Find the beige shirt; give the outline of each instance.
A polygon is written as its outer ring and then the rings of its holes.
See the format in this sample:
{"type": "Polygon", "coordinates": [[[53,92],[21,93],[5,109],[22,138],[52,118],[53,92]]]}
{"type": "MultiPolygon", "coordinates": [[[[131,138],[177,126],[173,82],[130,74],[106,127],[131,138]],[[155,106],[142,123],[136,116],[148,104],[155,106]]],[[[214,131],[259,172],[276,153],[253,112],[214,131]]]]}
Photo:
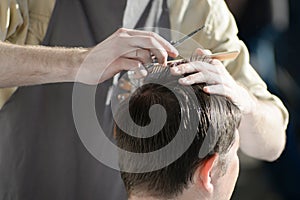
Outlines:
{"type": "MultiPolygon", "coordinates": [[[[224,0],[168,0],[168,5],[170,9],[170,15],[172,34],[172,39],[175,40],[205,24],[205,29],[194,36],[193,39],[186,42],[178,48],[181,55],[188,58],[196,47],[201,47],[209,49],[213,52],[217,52],[235,50],[239,50],[241,54],[233,61],[227,61],[223,63],[235,80],[245,86],[257,98],[272,102],[281,109],[284,117],[286,127],[288,122],[288,114],[287,110],[280,99],[268,92],[266,85],[252,67],[249,62],[249,54],[247,49],[243,42],[237,37],[237,29],[235,21],[224,0]]],[[[39,44],[45,35],[55,0],[0,0],[0,40],[7,41],[18,44],[39,44]]],[[[138,18],[139,12],[135,15],[128,11],[134,6],[133,0],[128,0],[123,22],[124,26],[130,28],[138,18]]],[[[9,98],[11,91],[4,93],[3,90],[0,94],[0,106],[9,98]]]]}
{"type": "MultiPolygon", "coordinates": [[[[49,20],[54,6],[55,0],[0,0],[0,40],[16,44],[23,45],[25,44],[36,45],[41,43],[47,30],[49,20]]],[[[17,88],[0,88],[0,109],[4,104],[11,96],[17,88]]]]}

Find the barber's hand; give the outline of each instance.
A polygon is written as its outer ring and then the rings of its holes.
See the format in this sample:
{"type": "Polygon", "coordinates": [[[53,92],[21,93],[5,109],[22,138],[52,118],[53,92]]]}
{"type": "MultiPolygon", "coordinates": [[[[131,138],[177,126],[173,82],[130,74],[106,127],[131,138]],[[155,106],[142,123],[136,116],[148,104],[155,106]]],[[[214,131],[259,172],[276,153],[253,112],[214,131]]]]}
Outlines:
{"type": "MultiPolygon", "coordinates": [[[[154,55],[160,64],[166,65],[168,55],[175,58],[178,54],[178,51],[167,41],[157,34],[152,32],[127,29],[121,28],[105,40],[85,53],[85,58],[77,74],[77,81],[89,84],[96,84],[104,81],[110,78],[122,70],[139,70],[143,69],[142,65],[151,62],[151,55],[154,55]]],[[[145,69],[143,72],[146,73],[145,69]]]]}
{"type": "MultiPolygon", "coordinates": [[[[203,88],[204,92],[212,94],[216,94],[225,96],[232,100],[234,104],[238,106],[243,113],[246,114],[254,110],[255,102],[255,98],[242,86],[235,81],[226,69],[222,62],[215,59],[211,59],[206,61],[197,61],[184,64],[171,68],[171,73],[174,75],[183,75],[189,73],[193,73],[185,77],[179,79],[179,82],[184,85],[190,85],[198,83],[205,83],[208,85],[203,88]]],[[[196,53],[200,55],[204,55],[211,54],[211,52],[207,50],[197,49],[196,53]]]]}

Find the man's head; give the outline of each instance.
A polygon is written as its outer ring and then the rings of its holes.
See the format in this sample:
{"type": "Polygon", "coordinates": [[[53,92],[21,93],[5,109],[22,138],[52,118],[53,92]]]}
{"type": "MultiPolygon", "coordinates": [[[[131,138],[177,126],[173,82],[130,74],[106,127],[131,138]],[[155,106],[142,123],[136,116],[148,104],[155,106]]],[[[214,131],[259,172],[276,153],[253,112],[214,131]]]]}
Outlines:
{"type": "MultiPolygon", "coordinates": [[[[115,128],[117,143],[120,148],[130,152],[141,153],[146,153],[158,150],[169,144],[177,134],[182,133],[182,142],[175,147],[174,151],[178,150],[186,141],[192,137],[191,143],[178,159],[170,164],[160,169],[149,172],[141,173],[136,173],[120,172],[130,199],[141,199],[150,197],[160,199],[229,199],[231,195],[238,175],[239,165],[237,154],[238,144],[238,137],[237,130],[241,115],[239,110],[230,100],[225,97],[214,95],[209,95],[203,92],[201,85],[185,86],[178,84],[178,78],[171,76],[167,70],[159,75],[155,74],[149,76],[142,87],[136,90],[127,103],[123,103],[119,109],[117,116],[118,123],[115,128]],[[138,127],[144,127],[152,123],[159,122],[161,115],[154,116],[155,120],[149,116],[149,110],[154,104],[158,104],[164,107],[167,117],[162,129],[156,134],[150,136],[153,130],[149,130],[149,138],[133,137],[132,132],[135,136],[142,135],[147,135],[148,131],[138,127]],[[196,124],[196,134],[189,133],[190,127],[192,124],[196,124]],[[131,119],[125,118],[124,110],[129,109],[131,119]],[[128,125],[130,119],[138,126],[132,125],[128,125]],[[131,133],[125,133],[122,126],[127,126],[126,130],[131,133]],[[194,117],[192,113],[197,113],[194,117]],[[183,122],[184,126],[180,126],[183,122]]],[[[119,161],[121,167],[131,167],[132,163],[130,157],[124,156],[120,156],[119,161]]],[[[147,165],[154,165],[157,163],[147,163],[147,165]]]]}

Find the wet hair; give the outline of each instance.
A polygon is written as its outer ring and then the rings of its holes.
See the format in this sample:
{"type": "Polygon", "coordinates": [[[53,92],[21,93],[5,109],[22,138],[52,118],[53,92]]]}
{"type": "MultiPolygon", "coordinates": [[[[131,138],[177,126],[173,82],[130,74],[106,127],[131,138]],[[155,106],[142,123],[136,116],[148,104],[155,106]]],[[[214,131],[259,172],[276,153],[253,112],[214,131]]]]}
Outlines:
{"type": "MultiPolygon", "coordinates": [[[[181,133],[182,144],[193,136],[191,143],[178,159],[163,168],[149,172],[141,173],[137,173],[121,172],[121,176],[124,182],[128,195],[137,195],[141,194],[156,197],[169,199],[181,194],[184,188],[186,188],[192,179],[194,172],[201,163],[209,158],[217,152],[221,157],[227,153],[233,144],[235,136],[235,132],[238,127],[241,116],[240,110],[227,97],[216,95],[210,95],[202,91],[204,85],[200,84],[189,86],[183,86],[178,83],[178,77],[171,76],[168,69],[158,74],[150,74],[145,81],[144,85],[137,89],[127,101],[122,103],[117,114],[118,123],[115,127],[117,144],[120,148],[130,152],[141,153],[152,152],[164,147],[172,141],[177,134],[181,133]],[[150,107],[156,104],[158,104],[164,107],[167,117],[162,129],[156,134],[148,138],[134,137],[139,135],[147,135],[148,131],[140,128],[160,121],[160,114],[156,115],[154,121],[149,115],[150,107]],[[129,109],[131,119],[126,118],[124,114],[124,109],[129,109]],[[191,128],[192,124],[196,124],[196,134],[191,133],[191,128]],[[126,126],[126,132],[135,133],[135,136],[126,133],[120,126],[126,126]],[[130,126],[128,120],[133,120],[137,126],[130,126]],[[201,148],[206,153],[199,154],[201,148]]],[[[122,155],[119,159],[120,168],[124,167],[129,167],[133,164],[130,158],[122,155]]],[[[180,144],[174,147],[174,151],[180,149],[180,144]]],[[[155,165],[155,163],[148,163],[148,165],[155,165]]],[[[152,132],[149,129],[149,136],[152,132]]]]}

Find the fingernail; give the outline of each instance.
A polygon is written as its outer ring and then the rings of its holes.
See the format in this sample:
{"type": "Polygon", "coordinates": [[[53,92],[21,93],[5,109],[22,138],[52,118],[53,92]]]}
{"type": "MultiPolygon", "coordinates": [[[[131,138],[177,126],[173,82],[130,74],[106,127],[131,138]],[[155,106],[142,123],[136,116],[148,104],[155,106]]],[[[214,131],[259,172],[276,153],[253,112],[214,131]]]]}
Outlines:
{"type": "Polygon", "coordinates": [[[145,77],[145,75],[146,77],[148,73],[147,70],[143,69],[141,70],[140,71],[141,75],[145,77]]]}
{"type": "Polygon", "coordinates": [[[205,92],[209,92],[209,88],[207,87],[203,87],[203,89],[205,92]]]}
{"type": "Polygon", "coordinates": [[[204,49],[205,54],[209,55],[213,53],[208,49],[204,49]]]}
{"type": "Polygon", "coordinates": [[[173,72],[177,74],[181,73],[180,72],[179,68],[177,67],[172,67],[173,72]]]}
{"type": "Polygon", "coordinates": [[[178,55],[180,53],[178,51],[175,47],[171,46],[173,47],[172,50],[174,54],[178,55]]]}
{"type": "Polygon", "coordinates": [[[174,53],[178,53],[178,50],[170,43],[169,43],[171,48],[169,49],[174,53]]]}

